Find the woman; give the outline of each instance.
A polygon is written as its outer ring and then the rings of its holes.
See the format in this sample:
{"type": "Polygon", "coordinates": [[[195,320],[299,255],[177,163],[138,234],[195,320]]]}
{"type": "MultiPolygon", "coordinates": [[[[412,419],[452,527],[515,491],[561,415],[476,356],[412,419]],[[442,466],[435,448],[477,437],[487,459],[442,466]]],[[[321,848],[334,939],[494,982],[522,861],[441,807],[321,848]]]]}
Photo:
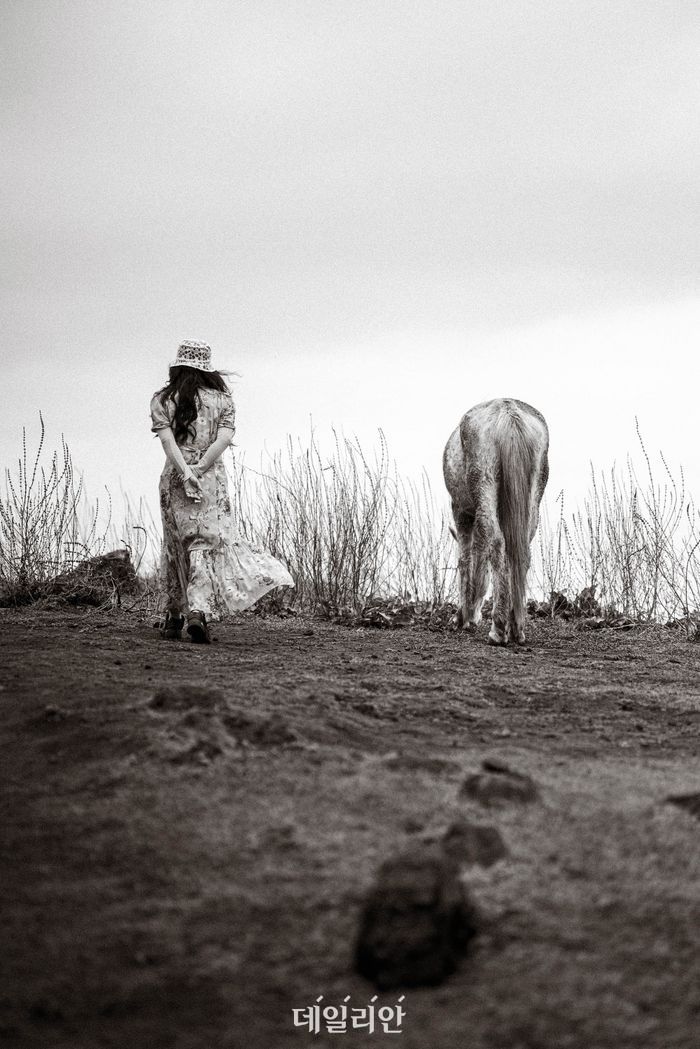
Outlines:
{"type": "Polygon", "coordinates": [[[188,341],[181,344],[169,372],[169,382],[151,398],[152,430],[159,436],[167,459],[160,480],[160,501],[163,530],[163,565],[167,604],[166,616],[161,632],[164,639],[180,640],[187,612],[187,632],[194,643],[210,643],[208,622],[249,606],[275,586],[294,584],[290,574],[279,561],[235,537],[223,453],[232,441],[235,430],[235,411],[231,395],[221,374],[211,366],[211,348],[203,343],[188,341]]]}

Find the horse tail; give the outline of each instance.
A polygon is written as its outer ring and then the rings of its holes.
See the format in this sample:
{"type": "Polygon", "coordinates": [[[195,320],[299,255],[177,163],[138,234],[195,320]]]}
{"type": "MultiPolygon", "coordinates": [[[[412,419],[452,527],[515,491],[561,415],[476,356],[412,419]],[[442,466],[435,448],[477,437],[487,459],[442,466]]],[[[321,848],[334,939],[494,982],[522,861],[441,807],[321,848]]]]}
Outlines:
{"type": "Polygon", "coordinates": [[[519,415],[503,412],[497,422],[495,435],[498,452],[498,516],[510,568],[512,594],[515,599],[523,602],[525,584],[529,561],[530,538],[529,533],[532,491],[536,464],[536,447],[526,421],[519,415]]]}

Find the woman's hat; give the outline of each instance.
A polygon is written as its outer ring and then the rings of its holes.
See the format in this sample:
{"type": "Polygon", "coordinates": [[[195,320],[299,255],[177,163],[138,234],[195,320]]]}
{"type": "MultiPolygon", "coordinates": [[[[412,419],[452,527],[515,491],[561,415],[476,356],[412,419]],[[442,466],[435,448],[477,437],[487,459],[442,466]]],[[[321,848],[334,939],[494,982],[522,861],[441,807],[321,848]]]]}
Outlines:
{"type": "Polygon", "coordinates": [[[176,360],[171,363],[170,367],[175,367],[184,366],[207,372],[215,371],[211,363],[211,347],[207,344],[189,340],[182,342],[178,348],[176,360]]]}

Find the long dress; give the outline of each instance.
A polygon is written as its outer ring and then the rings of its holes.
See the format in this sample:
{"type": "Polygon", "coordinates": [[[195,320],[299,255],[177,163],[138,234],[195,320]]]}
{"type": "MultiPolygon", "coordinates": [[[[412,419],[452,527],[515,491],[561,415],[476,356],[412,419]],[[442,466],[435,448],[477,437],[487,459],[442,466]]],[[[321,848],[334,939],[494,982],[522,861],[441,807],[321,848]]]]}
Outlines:
{"type": "MultiPolygon", "coordinates": [[[[196,502],[186,495],[180,473],[167,458],[161,475],[159,487],[163,537],[161,566],[165,583],[167,608],[173,612],[203,611],[211,622],[249,607],[270,590],[279,586],[294,586],[293,579],[284,565],[269,553],[242,540],[235,533],[225,465],[221,456],[201,478],[201,501],[196,502]]],[[[185,461],[195,466],[222,429],[235,429],[235,408],[230,394],[204,388],[199,391],[199,411],[193,426],[194,435],[178,445],[185,461]]],[[[158,395],[153,396],[150,407],[153,433],[172,425],[175,406],[170,399],[163,405],[158,395]]]]}

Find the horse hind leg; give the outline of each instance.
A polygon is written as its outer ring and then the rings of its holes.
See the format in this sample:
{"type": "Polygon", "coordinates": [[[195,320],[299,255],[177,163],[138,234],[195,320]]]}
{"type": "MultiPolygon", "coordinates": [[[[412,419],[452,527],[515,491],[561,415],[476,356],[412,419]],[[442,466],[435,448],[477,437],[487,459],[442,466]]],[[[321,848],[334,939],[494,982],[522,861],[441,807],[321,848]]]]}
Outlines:
{"type": "Polygon", "coordinates": [[[482,607],[489,581],[489,567],[488,544],[484,542],[483,531],[475,525],[473,531],[471,585],[468,599],[472,628],[475,629],[482,617],[482,607]]]}
{"type": "Polygon", "coordinates": [[[458,547],[459,608],[457,614],[457,629],[471,629],[470,622],[470,609],[469,594],[471,589],[472,569],[472,560],[473,522],[469,516],[456,508],[453,502],[453,513],[455,528],[451,530],[458,547]]]}
{"type": "Polygon", "coordinates": [[[493,580],[494,578],[492,622],[488,637],[490,643],[496,645],[507,645],[510,639],[512,623],[511,590],[507,560],[502,537],[496,539],[496,549],[492,556],[493,580]]]}
{"type": "Polygon", "coordinates": [[[526,620],[525,595],[527,574],[531,563],[531,545],[537,530],[539,519],[539,507],[547,480],[548,474],[548,465],[546,451],[542,457],[534,480],[531,485],[527,535],[528,539],[523,563],[519,565],[513,565],[511,571],[512,604],[511,621],[511,639],[519,644],[523,644],[526,639],[524,627],[526,620]]]}
{"type": "Polygon", "coordinates": [[[484,562],[490,562],[493,578],[493,599],[492,622],[488,637],[489,643],[496,645],[506,645],[509,641],[511,592],[508,561],[506,554],[504,538],[496,514],[495,504],[481,516],[477,526],[480,537],[480,544],[485,553],[484,562]]]}
{"type": "Polygon", "coordinates": [[[456,528],[455,537],[458,543],[459,553],[460,606],[457,619],[459,628],[474,632],[481,618],[481,608],[487,585],[486,575],[487,569],[485,558],[476,537],[473,516],[464,512],[455,511],[453,507],[456,528]]]}

